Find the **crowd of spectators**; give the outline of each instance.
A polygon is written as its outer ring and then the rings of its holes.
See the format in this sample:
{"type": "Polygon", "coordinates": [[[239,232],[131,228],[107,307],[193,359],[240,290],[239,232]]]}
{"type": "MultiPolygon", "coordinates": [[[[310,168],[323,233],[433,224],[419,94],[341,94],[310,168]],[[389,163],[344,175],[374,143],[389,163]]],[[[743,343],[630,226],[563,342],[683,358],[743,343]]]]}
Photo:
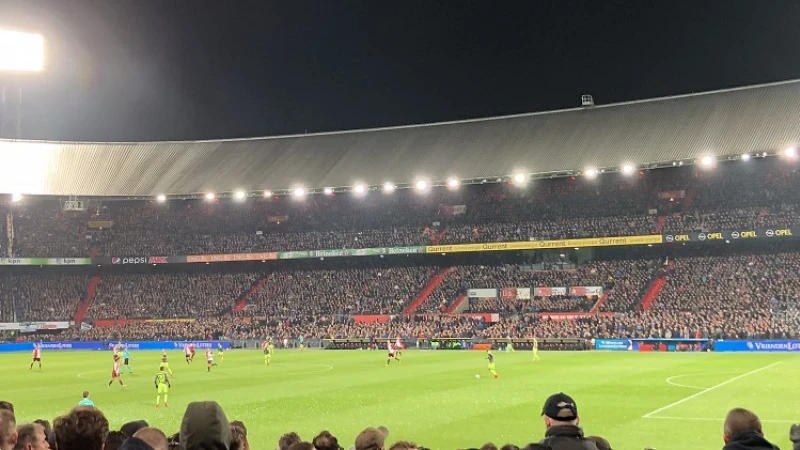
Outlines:
{"type": "Polygon", "coordinates": [[[334,314],[339,315],[364,314],[395,314],[400,312],[413,301],[428,282],[440,269],[434,266],[379,266],[372,268],[359,268],[312,270],[279,270],[269,274],[266,283],[262,284],[250,299],[251,307],[256,314],[272,316],[308,316],[334,314]]]}
{"type": "Polygon", "coordinates": [[[202,317],[217,315],[234,306],[235,302],[253,286],[261,278],[260,274],[253,272],[235,273],[181,274],[145,274],[107,275],[102,277],[87,315],[88,320],[101,319],[179,318],[202,317]]]}
{"type": "Polygon", "coordinates": [[[87,201],[87,211],[66,213],[56,201],[30,199],[13,208],[13,256],[84,257],[92,255],[121,256],[206,254],[470,243],[650,234],[658,231],[659,215],[667,216],[663,228],[670,232],[704,229],[793,226],[800,223],[800,197],[793,188],[799,175],[777,163],[749,172],[747,168],[724,165],[711,173],[690,168],[648,172],[626,179],[603,178],[594,182],[565,179],[540,181],[524,187],[505,184],[465,185],[458,192],[436,187],[425,195],[403,190],[390,197],[373,192],[363,197],[312,195],[300,201],[284,197],[252,199],[242,202],[231,200],[177,200],[161,203],[146,201],[103,202],[87,201]],[[677,198],[678,203],[668,202],[658,195],[673,188],[689,195],[693,200],[677,198]],[[673,207],[685,200],[686,207],[673,207]]]}
{"type": "Polygon", "coordinates": [[[15,305],[17,322],[31,321],[72,321],[79,305],[85,300],[90,277],[79,275],[43,275],[15,275],[10,278],[12,286],[10,291],[14,302],[7,302],[15,305]]]}

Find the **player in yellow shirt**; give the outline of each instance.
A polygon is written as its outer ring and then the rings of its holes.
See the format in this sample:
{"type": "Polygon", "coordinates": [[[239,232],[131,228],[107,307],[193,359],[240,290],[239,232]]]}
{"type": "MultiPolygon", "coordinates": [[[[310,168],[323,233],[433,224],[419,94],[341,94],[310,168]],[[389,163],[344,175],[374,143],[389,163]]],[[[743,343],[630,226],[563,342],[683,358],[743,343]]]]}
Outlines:
{"type": "Polygon", "coordinates": [[[162,365],[159,370],[155,378],[154,382],[157,389],[157,395],[156,408],[158,408],[160,403],[161,396],[163,395],[164,399],[164,406],[168,408],[168,396],[169,388],[171,387],[168,375],[165,369],[168,369],[162,365]]]}
{"type": "Polygon", "coordinates": [[[533,337],[532,348],[533,358],[534,362],[540,360],[540,357],[538,355],[538,341],[536,337],[533,337]]]}
{"type": "Polygon", "coordinates": [[[169,375],[174,376],[174,374],[171,370],[168,363],[168,359],[167,355],[166,350],[162,350],[162,353],[160,366],[162,370],[169,373],[169,375]]]}

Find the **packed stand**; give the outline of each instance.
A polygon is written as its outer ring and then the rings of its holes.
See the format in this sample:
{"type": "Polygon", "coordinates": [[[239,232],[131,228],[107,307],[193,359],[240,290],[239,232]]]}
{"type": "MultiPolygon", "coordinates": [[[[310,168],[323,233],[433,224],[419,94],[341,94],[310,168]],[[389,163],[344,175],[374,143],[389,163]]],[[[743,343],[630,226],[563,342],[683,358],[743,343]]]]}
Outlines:
{"type": "Polygon", "coordinates": [[[85,300],[90,277],[79,275],[15,275],[10,279],[12,283],[11,290],[14,302],[18,322],[33,321],[72,321],[79,305],[85,300]]]}
{"type": "Polygon", "coordinates": [[[87,316],[89,320],[106,319],[191,318],[217,315],[228,309],[260,279],[262,275],[255,272],[239,273],[181,274],[154,274],[106,275],[102,277],[87,316]]]}
{"type": "Polygon", "coordinates": [[[394,267],[384,266],[383,267],[316,270],[279,270],[270,274],[266,283],[259,287],[251,299],[252,306],[258,314],[277,316],[307,316],[331,314],[345,315],[354,314],[395,314],[400,312],[415,299],[422,289],[439,269],[433,266],[394,267]]]}

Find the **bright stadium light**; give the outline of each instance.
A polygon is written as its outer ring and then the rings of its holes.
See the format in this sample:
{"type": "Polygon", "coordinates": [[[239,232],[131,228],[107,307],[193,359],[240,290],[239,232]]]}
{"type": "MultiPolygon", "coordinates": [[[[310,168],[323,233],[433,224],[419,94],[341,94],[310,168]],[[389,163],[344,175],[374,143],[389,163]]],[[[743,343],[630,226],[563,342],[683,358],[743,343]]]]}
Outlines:
{"type": "Polygon", "coordinates": [[[745,153],[741,155],[741,160],[745,161],[749,161],[751,159],[751,155],[749,153],[745,153]]]}
{"type": "Polygon", "coordinates": [[[395,191],[396,187],[393,183],[389,182],[385,182],[383,186],[383,189],[385,193],[391,193],[395,191]]]}
{"type": "Polygon", "coordinates": [[[44,38],[38,34],[33,34],[4,30],[0,30],[0,72],[8,71],[21,72],[39,72],[43,70],[44,66],[44,38]]]}
{"type": "Polygon", "coordinates": [[[784,152],[785,155],[790,158],[796,158],[797,156],[797,149],[794,147],[788,147],[784,152]]]}
{"type": "Polygon", "coordinates": [[[709,155],[707,155],[702,157],[700,161],[702,166],[707,167],[712,167],[716,161],[714,157],[709,155]]]}
{"type": "Polygon", "coordinates": [[[205,194],[205,199],[209,201],[215,200],[216,196],[213,192],[209,192],[205,194]]]}
{"type": "Polygon", "coordinates": [[[11,196],[11,201],[15,203],[19,202],[21,201],[23,197],[22,194],[17,193],[13,193],[11,196]]]}
{"type": "Polygon", "coordinates": [[[271,197],[272,196],[272,192],[269,190],[265,190],[263,194],[264,197],[267,198],[271,197]]]}
{"type": "Polygon", "coordinates": [[[417,190],[421,191],[425,191],[428,187],[428,182],[424,180],[420,180],[416,182],[415,186],[417,190]]]}
{"type": "Polygon", "coordinates": [[[363,184],[359,183],[353,186],[353,192],[358,195],[364,195],[366,192],[366,186],[363,184]]]}
{"type": "Polygon", "coordinates": [[[163,203],[166,202],[167,198],[166,195],[162,194],[159,194],[156,198],[156,199],[159,203],[163,203]]]}
{"type": "Polygon", "coordinates": [[[635,170],[634,166],[630,165],[631,164],[627,164],[622,167],[622,172],[627,175],[628,175],[632,174],[635,170]]]}
{"type": "Polygon", "coordinates": [[[456,178],[449,178],[447,181],[447,185],[450,189],[454,189],[459,187],[460,185],[460,181],[456,178]]]}
{"type": "Polygon", "coordinates": [[[240,201],[245,199],[246,197],[246,193],[243,191],[239,190],[234,193],[234,197],[235,199],[240,201]]]}
{"type": "Polygon", "coordinates": [[[523,173],[517,173],[513,175],[513,180],[515,184],[521,184],[525,183],[526,179],[526,175],[523,173]]]}
{"type": "Polygon", "coordinates": [[[598,173],[597,169],[591,168],[589,168],[584,171],[584,174],[587,178],[592,179],[596,178],[598,174],[598,173]]]}
{"type": "Polygon", "coordinates": [[[323,190],[324,195],[329,196],[331,196],[334,192],[333,188],[327,187],[323,190]]]}
{"type": "Polygon", "coordinates": [[[297,198],[301,198],[305,196],[307,192],[305,188],[301,187],[298,187],[293,190],[293,196],[297,198]]]}

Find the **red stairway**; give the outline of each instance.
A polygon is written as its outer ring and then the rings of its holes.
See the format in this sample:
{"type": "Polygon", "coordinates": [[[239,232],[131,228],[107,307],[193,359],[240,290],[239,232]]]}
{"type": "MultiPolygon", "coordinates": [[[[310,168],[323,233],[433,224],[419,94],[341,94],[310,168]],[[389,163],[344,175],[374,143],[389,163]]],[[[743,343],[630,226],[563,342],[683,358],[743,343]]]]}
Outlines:
{"type": "Polygon", "coordinates": [[[244,310],[247,305],[250,298],[256,293],[258,289],[262,286],[268,281],[269,275],[262,278],[256,283],[252,286],[250,290],[239,299],[234,306],[233,311],[238,312],[244,310]]]}
{"type": "Polygon", "coordinates": [[[461,305],[467,298],[467,295],[461,294],[460,294],[456,300],[446,309],[446,314],[453,314],[461,305]]]}
{"type": "Polygon", "coordinates": [[[667,216],[659,216],[657,220],[657,226],[655,232],[655,234],[661,234],[662,231],[667,218],[665,217],[667,216]]]}
{"type": "Polygon", "coordinates": [[[417,297],[402,313],[407,315],[411,314],[423,304],[424,304],[435,288],[439,286],[447,274],[455,269],[452,267],[444,270],[431,279],[427,285],[421,290],[417,297]]]}
{"type": "Polygon", "coordinates": [[[610,294],[610,291],[605,291],[590,311],[590,314],[595,314],[599,311],[601,307],[607,300],[610,294]]]}
{"type": "Polygon", "coordinates": [[[641,302],[642,310],[644,311],[648,310],[654,301],[661,291],[664,286],[666,282],[666,277],[662,276],[657,278],[653,281],[648,289],[642,298],[641,302]]]}
{"type": "Polygon", "coordinates": [[[97,289],[100,281],[100,276],[93,276],[90,281],[87,288],[87,294],[85,300],[79,306],[73,318],[75,325],[79,326],[85,317],[88,311],[91,306],[97,289]]]}

